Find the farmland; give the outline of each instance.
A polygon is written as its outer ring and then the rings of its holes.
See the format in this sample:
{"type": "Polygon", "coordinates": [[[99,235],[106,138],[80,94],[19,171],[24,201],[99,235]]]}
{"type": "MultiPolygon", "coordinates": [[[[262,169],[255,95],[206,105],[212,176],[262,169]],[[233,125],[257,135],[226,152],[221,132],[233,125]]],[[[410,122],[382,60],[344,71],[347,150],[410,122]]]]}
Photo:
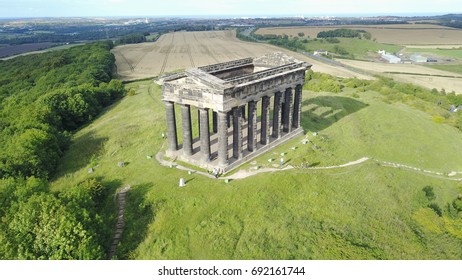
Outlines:
{"type": "Polygon", "coordinates": [[[454,91],[459,94],[461,94],[462,84],[462,75],[456,73],[413,64],[391,64],[374,62],[351,60],[339,60],[343,63],[350,66],[368,71],[372,73],[388,75],[400,81],[417,84],[431,89],[435,88],[439,90],[444,89],[447,91],[454,91]]]}
{"type": "Polygon", "coordinates": [[[0,47],[0,58],[7,57],[19,54],[36,51],[46,49],[51,47],[55,44],[51,43],[35,43],[31,44],[26,44],[15,46],[17,45],[10,46],[0,47]]]}
{"type": "Polygon", "coordinates": [[[367,31],[372,34],[372,40],[368,40],[353,38],[337,38],[335,44],[323,39],[310,39],[304,44],[304,48],[310,52],[320,49],[325,50],[335,56],[349,59],[336,59],[344,65],[365,71],[371,74],[387,75],[400,81],[414,83],[431,89],[435,88],[439,90],[454,91],[460,95],[462,86],[462,77],[458,68],[461,62],[462,55],[460,46],[462,42],[462,30],[429,24],[406,24],[394,25],[387,25],[367,26],[363,25],[345,26],[313,27],[260,28],[254,34],[261,34],[286,35],[290,38],[315,38],[318,32],[340,28],[348,28],[367,31]],[[427,64],[428,67],[410,63],[395,65],[384,63],[376,52],[381,49],[393,53],[403,55],[404,60],[414,54],[419,54],[436,59],[438,63],[427,64]]]}
{"type": "Polygon", "coordinates": [[[283,51],[297,58],[308,62],[314,65],[313,70],[343,77],[351,77],[368,78],[367,76],[358,74],[345,69],[336,67],[315,61],[298,53],[288,51],[272,45],[246,42],[238,40],[235,36],[235,31],[228,30],[226,31],[188,32],[174,32],[162,35],[155,43],[146,43],[118,46],[113,51],[116,58],[117,70],[119,77],[123,80],[129,80],[152,77],[168,72],[238,59],[248,57],[255,57],[277,51],[283,51]]]}
{"type": "Polygon", "coordinates": [[[311,38],[315,38],[319,32],[341,28],[357,29],[366,31],[371,33],[373,39],[380,43],[403,45],[458,45],[462,44],[462,30],[430,24],[401,24],[399,25],[378,25],[374,26],[364,25],[347,25],[339,26],[317,27],[293,27],[271,28],[262,28],[256,31],[256,34],[272,34],[281,35],[285,34],[293,37],[297,37],[298,33],[302,32],[311,38]]]}

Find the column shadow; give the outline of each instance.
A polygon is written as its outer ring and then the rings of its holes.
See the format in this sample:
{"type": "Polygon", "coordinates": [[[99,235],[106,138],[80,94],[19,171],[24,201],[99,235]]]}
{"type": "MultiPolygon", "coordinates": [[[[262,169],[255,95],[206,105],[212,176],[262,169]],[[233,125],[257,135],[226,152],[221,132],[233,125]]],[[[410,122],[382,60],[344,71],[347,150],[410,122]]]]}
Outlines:
{"type": "Polygon", "coordinates": [[[301,124],[305,131],[307,130],[316,131],[320,131],[325,129],[344,117],[356,112],[368,106],[368,104],[362,102],[352,98],[339,96],[319,96],[302,101],[301,124]]]}

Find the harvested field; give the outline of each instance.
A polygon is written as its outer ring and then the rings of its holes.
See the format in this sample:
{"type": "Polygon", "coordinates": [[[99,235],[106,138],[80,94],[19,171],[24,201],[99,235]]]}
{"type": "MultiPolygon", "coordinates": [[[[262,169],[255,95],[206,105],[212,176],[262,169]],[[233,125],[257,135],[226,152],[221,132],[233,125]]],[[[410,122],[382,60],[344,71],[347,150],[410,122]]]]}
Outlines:
{"type": "Polygon", "coordinates": [[[313,60],[301,54],[267,44],[245,42],[240,40],[235,37],[235,31],[228,30],[226,31],[184,32],[174,32],[162,35],[155,43],[146,43],[125,45],[116,47],[112,51],[116,58],[117,71],[119,76],[122,80],[131,80],[152,77],[180,69],[184,69],[249,57],[257,57],[269,53],[277,51],[283,51],[290,55],[313,64],[313,70],[341,77],[346,77],[371,78],[348,70],[313,60]]]}
{"type": "Polygon", "coordinates": [[[375,73],[387,74],[397,80],[417,84],[431,89],[434,88],[440,90],[444,88],[447,91],[454,91],[459,94],[462,94],[462,75],[455,73],[413,64],[389,64],[376,62],[372,62],[349,60],[339,60],[343,63],[349,66],[361,69],[375,73]]]}
{"type": "Polygon", "coordinates": [[[279,35],[286,34],[290,36],[297,37],[299,32],[303,32],[307,36],[315,39],[319,32],[340,28],[359,29],[370,32],[377,42],[384,43],[402,45],[462,45],[462,30],[437,25],[427,24],[397,24],[395,25],[351,25],[337,26],[315,27],[292,27],[270,28],[262,28],[256,31],[256,34],[274,34],[279,35]]]}

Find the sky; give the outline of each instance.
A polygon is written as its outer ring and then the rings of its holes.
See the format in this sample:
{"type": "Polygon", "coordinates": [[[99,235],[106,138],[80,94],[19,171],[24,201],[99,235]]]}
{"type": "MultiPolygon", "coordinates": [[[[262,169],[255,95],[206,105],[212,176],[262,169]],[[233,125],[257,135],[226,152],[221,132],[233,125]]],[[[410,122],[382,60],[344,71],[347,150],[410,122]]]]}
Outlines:
{"type": "Polygon", "coordinates": [[[315,16],[362,15],[366,16],[375,15],[437,15],[449,13],[462,13],[462,0],[348,0],[209,0],[0,0],[0,18],[33,17],[76,17],[151,16],[155,17],[170,16],[193,16],[197,15],[210,16],[232,15],[237,16],[315,16]]]}

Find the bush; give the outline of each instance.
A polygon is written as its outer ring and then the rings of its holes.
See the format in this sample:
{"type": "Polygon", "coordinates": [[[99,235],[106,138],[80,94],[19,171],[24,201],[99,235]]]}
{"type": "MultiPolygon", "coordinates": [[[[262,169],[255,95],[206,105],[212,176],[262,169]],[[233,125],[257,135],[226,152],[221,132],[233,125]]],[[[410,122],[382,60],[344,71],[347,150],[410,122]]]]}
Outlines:
{"type": "Polygon", "coordinates": [[[426,196],[429,201],[430,199],[430,201],[435,199],[436,197],[433,190],[433,187],[429,186],[425,186],[422,190],[424,191],[426,196]]]}
{"type": "Polygon", "coordinates": [[[452,204],[455,209],[459,212],[462,212],[462,200],[457,198],[453,201],[453,203],[452,204]]]}
{"type": "Polygon", "coordinates": [[[443,213],[441,208],[435,203],[431,203],[427,206],[430,208],[440,217],[442,217],[443,213]]]}
{"type": "Polygon", "coordinates": [[[133,88],[129,90],[127,94],[128,96],[132,96],[136,95],[136,92],[133,88]]]}

